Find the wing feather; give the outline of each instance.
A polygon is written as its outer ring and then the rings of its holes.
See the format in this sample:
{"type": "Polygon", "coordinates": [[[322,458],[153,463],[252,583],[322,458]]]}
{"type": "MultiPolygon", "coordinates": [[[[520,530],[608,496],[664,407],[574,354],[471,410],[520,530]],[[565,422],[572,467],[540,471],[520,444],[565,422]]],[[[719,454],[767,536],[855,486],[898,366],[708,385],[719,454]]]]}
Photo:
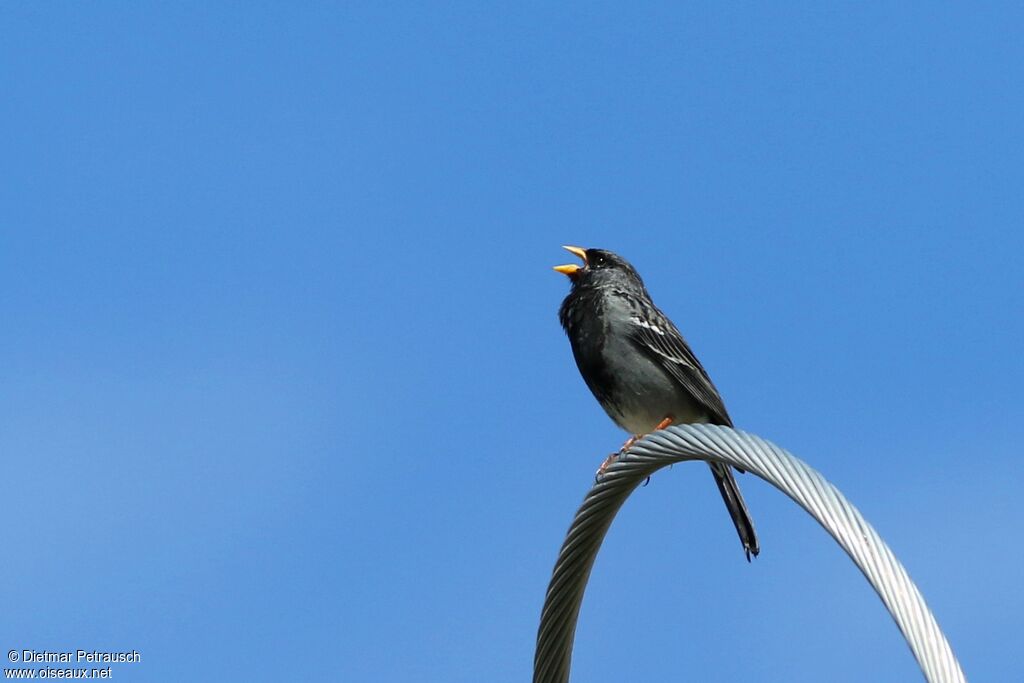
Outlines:
{"type": "Polygon", "coordinates": [[[678,330],[669,319],[658,311],[658,316],[653,319],[634,317],[631,321],[631,340],[650,358],[664,367],[675,380],[707,410],[709,417],[714,424],[732,426],[732,421],[718,392],[707,373],[694,354],[678,330]]]}

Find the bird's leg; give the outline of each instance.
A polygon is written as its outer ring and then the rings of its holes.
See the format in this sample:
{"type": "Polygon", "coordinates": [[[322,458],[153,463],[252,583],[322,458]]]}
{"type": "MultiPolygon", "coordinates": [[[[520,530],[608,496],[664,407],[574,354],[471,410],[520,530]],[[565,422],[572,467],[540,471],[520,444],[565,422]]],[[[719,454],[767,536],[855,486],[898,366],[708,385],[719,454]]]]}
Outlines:
{"type": "Polygon", "coordinates": [[[622,451],[609,454],[599,467],[595,474],[595,479],[600,480],[601,479],[610,465],[615,462],[622,451]]]}
{"type": "Polygon", "coordinates": [[[596,478],[599,479],[604,475],[607,469],[612,463],[616,461],[619,456],[627,450],[638,440],[644,435],[640,434],[631,436],[618,451],[607,456],[598,469],[596,473],[596,478]]]}
{"type": "Polygon", "coordinates": [[[643,434],[638,434],[630,437],[622,446],[617,453],[623,453],[629,449],[633,444],[644,436],[643,434]]]}
{"type": "MultiPolygon", "coordinates": [[[[623,445],[618,452],[610,454],[603,462],[595,474],[598,479],[603,476],[607,469],[620,455],[624,453],[646,434],[637,434],[630,437],[623,445]]],[[[673,416],[666,416],[651,432],[663,429],[672,424],[673,420],[673,416]]]]}
{"type": "Polygon", "coordinates": [[[630,437],[619,450],[619,454],[626,451],[635,444],[635,442],[639,440],[651,432],[660,430],[672,424],[674,418],[671,416],[667,416],[650,432],[643,434],[637,434],[630,437]]]}

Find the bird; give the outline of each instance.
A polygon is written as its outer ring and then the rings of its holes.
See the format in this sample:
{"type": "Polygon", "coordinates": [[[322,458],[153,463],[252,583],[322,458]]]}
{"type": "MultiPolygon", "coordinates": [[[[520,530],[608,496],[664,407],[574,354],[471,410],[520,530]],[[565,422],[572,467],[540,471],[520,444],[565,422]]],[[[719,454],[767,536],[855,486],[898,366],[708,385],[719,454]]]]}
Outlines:
{"type": "MultiPolygon", "coordinates": [[[[571,289],[559,309],[559,320],[569,340],[577,367],[589,389],[611,419],[620,427],[632,435],[619,452],[623,452],[643,435],[675,423],[704,423],[732,427],[733,423],[721,397],[707,373],[673,322],[655,305],[638,272],[626,259],[608,250],[565,246],[566,250],[580,258],[584,265],[571,264],[555,266],[555,270],[569,277],[571,289]]],[[[708,463],[738,534],[748,561],[760,551],[754,525],[731,468],[724,463],[708,463]]],[[[598,472],[599,476],[618,454],[612,454],[598,472]]]]}

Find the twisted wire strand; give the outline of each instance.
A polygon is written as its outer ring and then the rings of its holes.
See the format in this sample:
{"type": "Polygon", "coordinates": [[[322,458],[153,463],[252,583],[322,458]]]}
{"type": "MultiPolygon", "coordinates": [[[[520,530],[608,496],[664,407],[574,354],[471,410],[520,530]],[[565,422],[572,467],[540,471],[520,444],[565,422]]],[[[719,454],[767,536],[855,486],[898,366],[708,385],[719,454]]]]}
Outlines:
{"type": "Polygon", "coordinates": [[[966,683],[965,676],[946,639],[912,580],[886,544],[842,493],[815,470],[791,454],[756,435],[715,425],[676,425],[646,436],[612,464],[588,493],[571,526],[559,554],[547,592],[537,636],[533,683],[567,683],[569,676],[575,630],[585,588],[597,554],[616,513],[635,488],[651,474],[664,466],[689,459],[719,462],[744,469],[778,488],[817,520],[852,559],[880,597],[905,638],[928,683],[966,683]]]}

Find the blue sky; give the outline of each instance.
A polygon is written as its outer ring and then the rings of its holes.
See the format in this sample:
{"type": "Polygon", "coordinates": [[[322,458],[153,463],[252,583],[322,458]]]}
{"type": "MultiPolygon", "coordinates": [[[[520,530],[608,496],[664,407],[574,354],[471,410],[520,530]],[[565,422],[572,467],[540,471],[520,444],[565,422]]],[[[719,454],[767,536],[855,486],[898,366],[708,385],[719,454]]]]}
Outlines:
{"type": "MultiPolygon", "coordinates": [[[[166,4],[7,4],[0,11],[0,166],[0,381],[0,445],[5,529],[0,642],[6,649],[137,649],[143,661],[113,670],[123,680],[528,681],[540,608],[559,544],[600,460],[624,440],[580,381],[555,313],[568,285],[550,266],[568,260],[560,244],[608,247],[632,260],[709,370],[738,425],[792,450],[837,483],[890,543],[924,593],[970,678],[999,681],[1020,670],[1021,576],[1024,295],[1024,48],[1019,7],[906,4],[900,7],[558,4],[166,4]]],[[[574,680],[914,681],[917,666],[879,600],[834,543],[784,496],[751,475],[740,478],[764,551],[748,566],[704,467],[686,464],[658,474],[621,511],[595,567],[577,631],[574,680]]]]}

